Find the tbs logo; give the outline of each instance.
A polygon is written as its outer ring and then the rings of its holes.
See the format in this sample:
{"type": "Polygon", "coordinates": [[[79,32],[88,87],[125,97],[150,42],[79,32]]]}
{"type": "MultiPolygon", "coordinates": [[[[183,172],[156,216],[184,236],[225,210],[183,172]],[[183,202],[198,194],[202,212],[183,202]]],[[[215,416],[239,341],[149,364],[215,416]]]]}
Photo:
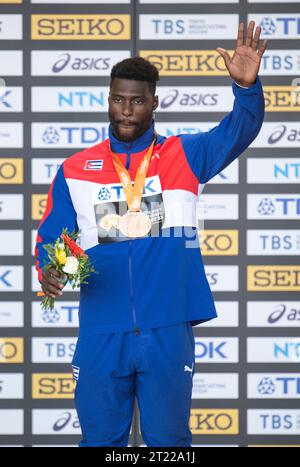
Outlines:
{"type": "MultiPolygon", "coordinates": [[[[292,415],[286,414],[261,414],[260,417],[262,425],[263,430],[264,430],[283,431],[281,430],[287,431],[292,430],[294,426],[293,419],[292,415]]],[[[299,418],[297,423],[300,421],[299,418]]]]}
{"type": "Polygon", "coordinates": [[[162,34],[169,35],[174,33],[179,35],[184,33],[185,32],[184,21],[182,20],[178,20],[174,21],[170,19],[166,20],[154,19],[156,20],[152,20],[152,21],[154,25],[154,30],[155,34],[162,34]]]}

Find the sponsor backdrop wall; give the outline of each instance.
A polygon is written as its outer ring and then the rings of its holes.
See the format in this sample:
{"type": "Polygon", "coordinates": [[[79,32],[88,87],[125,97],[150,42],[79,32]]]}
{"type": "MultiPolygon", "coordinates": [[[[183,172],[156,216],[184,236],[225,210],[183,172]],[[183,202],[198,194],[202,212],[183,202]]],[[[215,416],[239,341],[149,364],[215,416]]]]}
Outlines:
{"type": "MultiPolygon", "coordinates": [[[[126,57],[139,54],[151,60],[160,69],[161,79],[159,87],[160,107],[156,113],[157,129],[167,135],[205,131],[219,122],[232,107],[231,81],[215,49],[218,45],[233,50],[239,21],[256,20],[270,44],[260,68],[266,99],[266,119],[260,135],[240,159],[204,188],[199,205],[199,215],[205,217],[204,230],[199,230],[208,278],[217,302],[220,319],[195,329],[196,343],[196,369],[191,417],[194,446],[298,445],[300,430],[299,396],[300,392],[300,299],[299,233],[300,203],[299,185],[300,173],[300,78],[299,69],[300,1],[258,0],[163,1],[39,0],[0,0],[0,293],[0,445],[30,446],[55,445],[77,446],[79,438],[79,425],[74,408],[70,361],[75,348],[77,331],[78,292],[66,291],[53,313],[42,312],[35,294],[39,287],[34,269],[33,248],[37,227],[45,208],[49,185],[62,161],[80,148],[91,146],[107,137],[107,97],[110,71],[114,63],[126,57]]],[[[132,428],[130,445],[143,445],[136,413],[132,428]]]]}

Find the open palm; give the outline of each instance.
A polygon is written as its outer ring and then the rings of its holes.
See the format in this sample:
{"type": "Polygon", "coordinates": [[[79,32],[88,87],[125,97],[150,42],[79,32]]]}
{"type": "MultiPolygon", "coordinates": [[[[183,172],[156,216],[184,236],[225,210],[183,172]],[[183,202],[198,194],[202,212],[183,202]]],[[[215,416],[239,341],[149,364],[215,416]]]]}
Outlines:
{"type": "Polygon", "coordinates": [[[218,48],[216,49],[223,58],[226,66],[232,79],[242,86],[248,87],[252,85],[256,80],[259,71],[261,60],[267,46],[267,40],[263,41],[262,46],[258,49],[261,31],[261,27],[257,27],[253,38],[253,34],[255,25],[254,21],[251,21],[248,27],[246,40],[244,44],[244,23],[240,23],[239,27],[237,43],[233,57],[231,58],[226,50],[222,48],[218,48]]]}

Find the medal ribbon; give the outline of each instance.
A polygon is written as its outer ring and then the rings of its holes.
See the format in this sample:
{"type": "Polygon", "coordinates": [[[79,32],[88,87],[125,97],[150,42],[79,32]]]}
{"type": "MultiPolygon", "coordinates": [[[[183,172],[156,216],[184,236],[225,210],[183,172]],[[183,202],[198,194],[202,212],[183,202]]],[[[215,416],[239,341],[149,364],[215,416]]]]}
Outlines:
{"type": "Polygon", "coordinates": [[[118,174],[121,183],[123,187],[127,202],[129,211],[133,211],[136,212],[140,211],[142,196],[146,177],[152,154],[157,138],[156,136],[148,149],[140,164],[135,178],[134,184],[132,187],[132,182],[129,173],[120,159],[119,156],[110,149],[114,165],[118,174]]]}

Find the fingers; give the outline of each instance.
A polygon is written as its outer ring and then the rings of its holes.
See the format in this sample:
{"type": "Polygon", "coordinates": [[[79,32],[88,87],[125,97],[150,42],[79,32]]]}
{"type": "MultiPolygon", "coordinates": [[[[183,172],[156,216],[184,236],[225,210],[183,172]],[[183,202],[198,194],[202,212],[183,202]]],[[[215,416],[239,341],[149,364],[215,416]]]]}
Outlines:
{"type": "Polygon", "coordinates": [[[60,287],[52,285],[47,282],[43,282],[41,285],[43,292],[47,295],[53,298],[55,298],[58,296],[62,296],[63,294],[60,287]]]}
{"type": "Polygon", "coordinates": [[[259,25],[256,29],[252,44],[252,48],[255,52],[257,50],[260,38],[261,31],[261,27],[259,25]]]}
{"type": "MultiPolygon", "coordinates": [[[[255,30],[254,36],[253,38],[253,34],[255,26],[255,21],[250,21],[249,25],[248,26],[246,40],[245,45],[252,48],[255,52],[256,50],[260,58],[262,57],[267,47],[267,40],[264,40],[262,45],[259,49],[258,52],[257,50],[259,46],[261,31],[262,30],[260,26],[257,26],[255,30]]],[[[238,34],[237,45],[239,47],[244,45],[243,42],[244,24],[240,22],[238,34]]]]}
{"type": "Polygon", "coordinates": [[[267,47],[267,40],[264,40],[261,47],[260,47],[258,51],[257,51],[259,44],[261,31],[261,27],[259,25],[256,29],[254,37],[252,44],[252,48],[255,52],[256,51],[260,58],[262,57],[267,47]]]}
{"type": "Polygon", "coordinates": [[[254,21],[250,21],[247,32],[246,41],[245,45],[249,47],[251,46],[253,38],[253,34],[255,23],[254,21]]]}
{"type": "Polygon", "coordinates": [[[244,24],[242,21],[239,25],[238,35],[237,40],[237,47],[239,47],[243,46],[244,38],[244,24]]]}
{"type": "Polygon", "coordinates": [[[49,272],[51,276],[59,277],[62,275],[53,267],[51,268],[49,268],[48,271],[49,272]]]}
{"type": "Polygon", "coordinates": [[[228,53],[225,49],[221,48],[217,48],[218,53],[222,56],[225,62],[226,67],[228,68],[230,66],[231,60],[231,59],[228,53]]]}
{"type": "Polygon", "coordinates": [[[53,298],[63,295],[62,288],[63,290],[64,285],[59,282],[60,273],[56,271],[57,270],[50,268],[43,276],[43,278],[41,283],[42,289],[46,295],[48,295],[53,298]]]}
{"type": "Polygon", "coordinates": [[[258,51],[259,52],[257,52],[260,58],[262,57],[267,47],[267,40],[264,40],[262,45],[258,51]]]}

